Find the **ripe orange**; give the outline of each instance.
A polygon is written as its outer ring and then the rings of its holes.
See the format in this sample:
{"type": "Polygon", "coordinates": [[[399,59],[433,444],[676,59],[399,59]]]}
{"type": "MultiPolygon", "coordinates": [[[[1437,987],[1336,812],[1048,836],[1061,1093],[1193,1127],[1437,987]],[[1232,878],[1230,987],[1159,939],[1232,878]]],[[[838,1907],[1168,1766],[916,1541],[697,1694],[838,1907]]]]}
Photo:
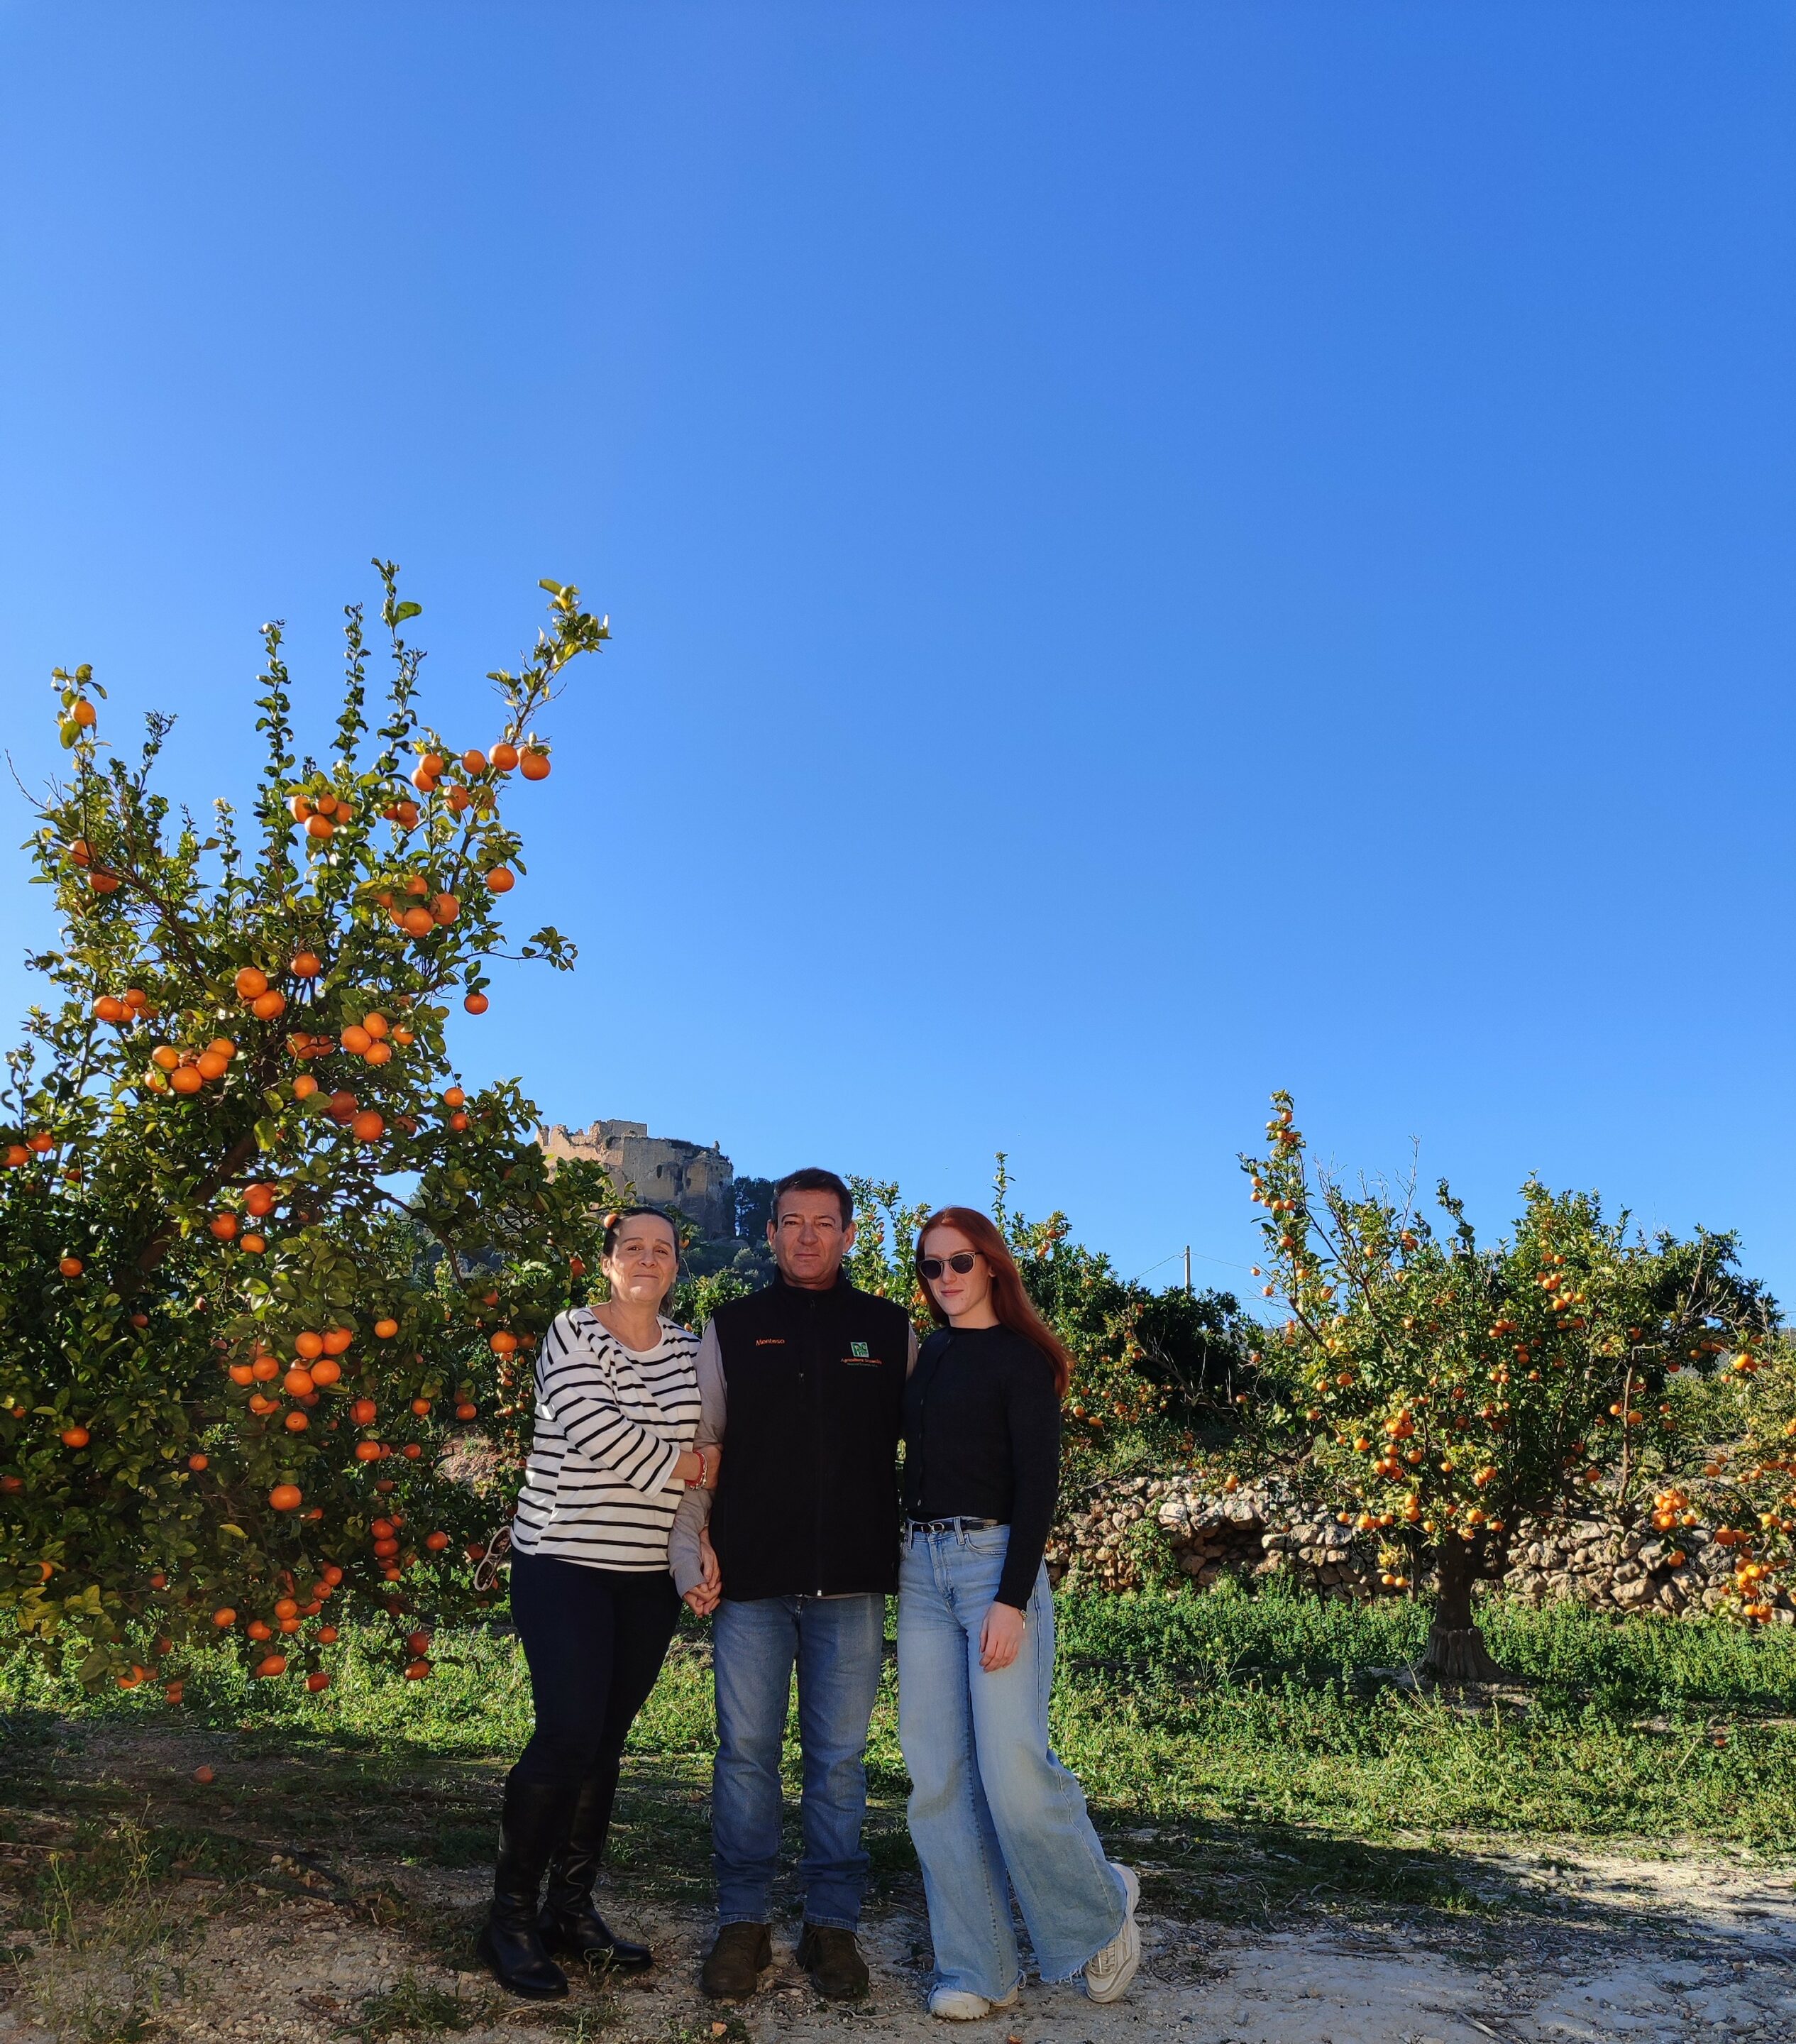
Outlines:
{"type": "Polygon", "coordinates": [[[515,877],[508,868],[502,866],[489,870],[485,875],[485,884],[489,890],[494,894],[502,894],[511,890],[515,885],[515,877]]]}
{"type": "Polygon", "coordinates": [[[478,749],[470,749],[462,754],[461,763],[464,771],[471,777],[485,772],[488,763],[485,755],[478,749]]]}
{"type": "Polygon", "coordinates": [[[436,927],[435,920],[428,909],[422,906],[413,906],[406,909],[398,919],[401,925],[409,934],[418,938],[428,934],[436,927]]]}
{"type": "Polygon", "coordinates": [[[90,1435],[89,1431],[84,1427],[75,1425],[62,1431],[60,1438],[64,1445],[72,1450],[83,1449],[89,1444],[90,1435]]]}
{"type": "Polygon", "coordinates": [[[275,1187],[264,1183],[255,1183],[246,1187],[244,1196],[244,1209],[251,1215],[258,1217],[267,1216],[274,1208],[277,1197],[275,1187]]]}
{"type": "Polygon", "coordinates": [[[103,895],[117,890],[121,882],[116,875],[96,870],[89,871],[88,885],[92,891],[103,895]]]}
{"type": "Polygon", "coordinates": [[[501,772],[509,772],[518,766],[520,755],[516,747],[507,741],[501,741],[492,748],[491,764],[501,772]]]}
{"type": "Polygon", "coordinates": [[[319,1091],[319,1082],[309,1074],[301,1074],[292,1082],[292,1092],[296,1101],[304,1101],[319,1091]]]}
{"type": "Polygon", "coordinates": [[[297,1486],[290,1483],[277,1484],[270,1492],[269,1500],[271,1507],[277,1511],[286,1512],[297,1508],[302,1501],[301,1493],[297,1486]]]}
{"type": "Polygon", "coordinates": [[[434,1531],[426,1536],[424,1544],[427,1549],[432,1552],[441,1552],[449,1545],[449,1537],[447,1533],[440,1531],[434,1531]]]}
{"type": "Polygon", "coordinates": [[[204,1082],[201,1074],[195,1066],[180,1065],[170,1074],[169,1083],[174,1092],[184,1096],[190,1096],[198,1093],[202,1089],[204,1082]]]}
{"type": "Polygon", "coordinates": [[[241,1386],[247,1387],[255,1380],[252,1366],[247,1363],[236,1363],[229,1366],[228,1374],[232,1381],[241,1386]]]}
{"type": "Polygon", "coordinates": [[[235,977],[234,986],[239,997],[247,1001],[251,1000],[267,991],[268,982],[266,974],[255,967],[247,966],[240,970],[235,977]]]}
{"type": "Polygon", "coordinates": [[[251,1366],[253,1377],[259,1381],[269,1382],[280,1374],[280,1366],[274,1356],[264,1350],[259,1350],[252,1356],[251,1366]]]}
{"type": "Polygon", "coordinates": [[[237,1615],[234,1608],[226,1606],[216,1610],[212,1616],[214,1626],[222,1629],[227,1628],[234,1624],[237,1615]]]}
{"type": "Polygon", "coordinates": [[[451,784],[447,800],[452,813],[459,815],[470,805],[473,798],[467,789],[460,784],[451,784]]]}
{"type": "Polygon", "coordinates": [[[195,1062],[195,1068],[204,1080],[213,1080],[222,1077],[228,1067],[228,1059],[217,1052],[209,1050],[199,1055],[195,1062]]]}
{"type": "Polygon", "coordinates": [[[359,1427],[365,1427],[372,1424],[377,1417],[377,1408],[374,1400],[363,1397],[354,1400],[350,1408],[350,1416],[354,1424],[359,1427]]]}
{"type": "Polygon", "coordinates": [[[202,1785],[209,1785],[216,1778],[214,1770],[209,1765],[202,1765],[194,1771],[193,1780],[202,1785]]]}
{"type": "Polygon", "coordinates": [[[330,1356],[340,1356],[347,1351],[353,1340],[353,1333],[350,1329],[334,1326],[325,1330],[323,1339],[324,1353],[330,1356]]]}
{"type": "Polygon", "coordinates": [[[373,1331],[377,1337],[383,1339],[390,1339],[398,1332],[398,1323],[390,1317],[383,1317],[374,1324],[373,1331]]]}
{"type": "Polygon", "coordinates": [[[455,1408],[455,1416],[459,1420],[467,1421],[474,1419],[478,1414],[478,1408],[472,1401],[462,1400],[458,1404],[455,1408]]]}
{"type": "Polygon", "coordinates": [[[517,1337],[507,1330],[501,1329],[490,1336],[489,1347],[495,1354],[504,1356],[514,1353],[518,1347],[517,1337]]]}
{"type": "Polygon", "coordinates": [[[91,864],[92,848],[86,840],[79,838],[71,841],[69,848],[69,856],[72,863],[79,866],[85,867],[91,864]]]}
{"type": "Polygon", "coordinates": [[[547,752],[541,747],[529,747],[523,754],[520,770],[524,778],[534,782],[547,778],[551,772],[551,763],[547,752]]]}
{"type": "Polygon", "coordinates": [[[320,1669],[313,1671],[307,1675],[305,1686],[309,1692],[318,1693],[328,1688],[331,1678],[327,1673],[320,1669]]]}
{"type": "Polygon", "coordinates": [[[471,1014],[478,1015],[486,1012],[490,1005],[488,997],[482,992],[472,992],[466,997],[463,1005],[465,1010],[471,1014]]]}
{"type": "Polygon", "coordinates": [[[421,1417],[428,1416],[432,1408],[430,1400],[420,1397],[411,1400],[410,1409],[415,1416],[421,1417]]]}
{"type": "Polygon", "coordinates": [[[328,1625],[320,1628],[317,1636],[320,1644],[335,1644],[340,1636],[337,1627],[328,1625]]]}
{"type": "Polygon", "coordinates": [[[459,899],[452,894],[443,893],[434,897],[430,905],[431,912],[435,923],[445,925],[455,921],[460,912],[459,899]]]}
{"type": "Polygon", "coordinates": [[[302,950],[295,955],[290,963],[290,970],[294,977],[304,979],[319,978],[322,971],[322,964],[317,954],[308,950],[302,950]]]}
{"type": "Polygon", "coordinates": [[[458,1132],[464,1132],[470,1126],[470,1118],[465,1111],[458,1111],[450,1116],[449,1125],[452,1131],[458,1132]]]}
{"type": "Polygon", "coordinates": [[[317,1358],[324,1352],[324,1337],[314,1331],[301,1331],[294,1337],[294,1347],[298,1355],[309,1361],[317,1358]]]}
{"type": "Polygon", "coordinates": [[[374,1462],[382,1458],[382,1450],[380,1443],[365,1439],[357,1443],[355,1450],[355,1459],[363,1462],[374,1462]]]}
{"type": "Polygon", "coordinates": [[[196,1451],[187,1458],[187,1466],[190,1470],[197,1473],[203,1472],[209,1466],[209,1458],[202,1452],[196,1451]]]}
{"type": "Polygon", "coordinates": [[[412,783],[420,793],[427,794],[435,792],[437,783],[437,777],[427,772],[422,763],[413,771],[409,778],[412,783]]]}
{"type": "Polygon", "coordinates": [[[93,1012],[97,1019],[110,1023],[120,1022],[126,1019],[129,1012],[125,1003],[115,997],[103,994],[93,1003],[93,1012]]]}
{"type": "Polygon", "coordinates": [[[84,728],[91,727],[95,723],[97,713],[92,702],[86,698],[79,698],[74,705],[71,713],[76,724],[84,728]]]}
{"type": "Polygon", "coordinates": [[[445,770],[445,760],[441,754],[432,751],[422,755],[420,761],[420,768],[434,778],[440,778],[445,770]]]}
{"type": "Polygon", "coordinates": [[[66,1278],[71,1279],[81,1276],[84,1267],[82,1259],[71,1254],[65,1256],[59,1259],[58,1266],[59,1273],[66,1278]]]}
{"type": "Polygon", "coordinates": [[[269,1678],[280,1676],[286,1671],[287,1662],[283,1654],[271,1654],[263,1658],[256,1666],[255,1673],[259,1678],[269,1678]]]}
{"type": "Polygon", "coordinates": [[[315,814],[306,820],[305,828],[307,836],[315,840],[327,840],[333,835],[336,826],[331,818],[321,814],[315,814]]]}
{"type": "Polygon", "coordinates": [[[351,1024],[343,1029],[339,1039],[343,1050],[355,1055],[359,1055],[367,1050],[372,1039],[366,1031],[359,1025],[351,1024]]]}
{"type": "Polygon", "coordinates": [[[451,1108],[457,1108],[464,1105],[466,1099],[465,1091],[459,1086],[452,1086],[442,1095],[443,1104],[451,1108]]]}
{"type": "Polygon", "coordinates": [[[309,1395],[314,1389],[314,1378],[312,1374],[300,1365],[295,1365],[286,1372],[282,1380],[282,1388],[289,1396],[297,1398],[309,1395]]]}
{"type": "Polygon", "coordinates": [[[340,1381],[342,1373],[340,1366],[332,1356],[326,1354],[314,1363],[309,1373],[315,1385],[328,1386],[340,1381]]]}
{"type": "Polygon", "coordinates": [[[209,1232],[221,1242],[228,1241],[235,1238],[239,1231],[239,1221],[235,1214],[227,1211],[215,1214],[208,1224],[209,1232]]]}
{"type": "Polygon", "coordinates": [[[278,991],[271,989],[255,998],[251,1004],[251,1012],[259,1019],[266,1020],[274,1019],[283,1012],[286,1005],[286,997],[278,991]]]}
{"type": "Polygon", "coordinates": [[[431,1663],[426,1659],[420,1658],[410,1662],[404,1670],[407,1680],[419,1680],[428,1678],[432,1672],[431,1663]]]}
{"type": "Polygon", "coordinates": [[[377,1111],[370,1108],[363,1110],[355,1114],[350,1125],[351,1132],[358,1140],[365,1143],[374,1143],[384,1132],[386,1125],[384,1119],[377,1111]]]}

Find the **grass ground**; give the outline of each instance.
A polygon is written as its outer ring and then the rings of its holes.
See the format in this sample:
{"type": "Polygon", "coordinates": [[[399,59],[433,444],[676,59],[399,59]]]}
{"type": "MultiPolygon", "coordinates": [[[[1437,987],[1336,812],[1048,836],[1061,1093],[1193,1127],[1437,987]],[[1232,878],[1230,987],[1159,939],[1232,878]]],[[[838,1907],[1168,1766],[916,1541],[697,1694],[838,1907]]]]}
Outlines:
{"type": "MultiPolygon", "coordinates": [[[[1424,1615],[1397,1603],[1372,1609],[1223,1590],[1205,1596],[1064,1598],[1055,1743],[1084,1782],[1101,1831],[1142,1869],[1149,1907],[1188,1922],[1274,1927],[1293,1910],[1409,1908],[1470,1923],[1543,1904],[1541,1894],[1484,1881],[1466,1857],[1469,1838],[1550,1853],[1556,1843],[1654,1855],[1725,1846],[1776,1859],[1796,1835],[1796,1639],[1710,1623],[1677,1623],[1493,1605],[1485,1623],[1493,1650],[1527,1685],[1477,1708],[1415,1693],[1397,1678],[1423,1637],[1424,1615]]],[[[121,1964],[134,1980],[175,1981],[182,1935],[171,1906],[228,1908],[247,1896],[324,1902],[413,1941],[423,1960],[441,1964],[466,1943],[466,1913],[417,1909],[418,1879],[465,1877],[472,1894],[490,1857],[498,1781],[528,1731],[528,1694],[513,1642],[502,1634],[439,1635],[435,1680],[409,1684],[351,1635],[329,1692],[312,1698],[294,1682],[256,1683],[222,1666],[190,1676],[181,1711],[144,1691],[88,1698],[17,1654],[0,1669],[0,1866],[11,1885],[10,1929],[43,1995],[44,1953],[98,1938],[155,1962],[121,1964]],[[192,1781],[196,1753],[215,1765],[213,1784],[192,1781]]],[[[708,1893],[708,1769],[713,1739],[707,1627],[689,1623],[635,1732],[612,1856],[612,1879],[637,1906],[697,1911],[708,1893]]],[[[869,1750],[875,1896],[897,1904],[915,1891],[889,1667],[869,1750]]],[[[455,2010],[409,2002],[402,1981],[355,2004],[356,2021],[388,2034],[455,2027],[455,2010]]],[[[156,2018],[144,1996],[56,2018],[51,2033],[95,2038],[155,2036],[156,2018]]]]}

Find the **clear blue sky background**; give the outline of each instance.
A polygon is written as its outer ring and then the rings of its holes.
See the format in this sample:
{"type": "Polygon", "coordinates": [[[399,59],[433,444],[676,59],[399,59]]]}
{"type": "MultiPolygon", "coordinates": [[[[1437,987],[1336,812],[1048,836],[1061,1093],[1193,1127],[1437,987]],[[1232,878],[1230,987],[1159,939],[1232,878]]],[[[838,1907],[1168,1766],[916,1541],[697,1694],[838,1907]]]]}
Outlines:
{"type": "MultiPolygon", "coordinates": [[[[551,1119],[621,1115],[726,1147],[744,1171],[817,1161],[900,1179],[912,1197],[977,1198],[1005,1147],[1027,1210],[1061,1205],[1130,1274],[1192,1243],[1202,1276],[1242,1283],[1254,1244],[1234,1158],[1286,1084],[1319,1153],[1345,1167],[1448,1172],[1495,1225],[1528,1170],[1629,1204],[1649,1225],[1739,1227],[1752,1268],[1796,1297],[1790,1069],[1796,16],[1773,4],[1173,4],[30,6],[0,0],[0,674],[13,763],[28,780],[52,763],[48,668],[90,659],[112,691],[111,730],[151,705],[179,711],[170,781],[196,801],[245,782],[258,622],[282,615],[318,742],[333,697],[338,605],[371,590],[371,552],[404,563],[442,724],[470,743],[493,735],[483,676],[534,631],[539,574],[578,580],[617,637],[555,714],[556,774],[535,792],[520,927],[555,920],[584,947],[572,982],[505,967],[490,1015],[461,1029],[470,1074],[521,1073],[551,1119]]],[[[46,931],[17,858],[0,902],[5,1012],[31,997],[19,954],[46,931]]]]}

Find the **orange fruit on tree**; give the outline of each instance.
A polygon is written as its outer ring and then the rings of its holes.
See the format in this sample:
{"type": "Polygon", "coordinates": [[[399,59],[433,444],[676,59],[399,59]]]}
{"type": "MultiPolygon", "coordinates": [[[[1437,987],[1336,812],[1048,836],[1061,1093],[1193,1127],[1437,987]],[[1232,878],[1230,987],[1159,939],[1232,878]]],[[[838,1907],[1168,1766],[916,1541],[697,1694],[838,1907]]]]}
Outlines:
{"type": "Polygon", "coordinates": [[[280,1676],[286,1671],[287,1662],[283,1654],[271,1654],[260,1661],[255,1669],[255,1675],[259,1678],[269,1678],[280,1676]]]}
{"type": "Polygon", "coordinates": [[[424,1544],[427,1549],[433,1552],[441,1552],[449,1545],[449,1535],[439,1530],[432,1531],[426,1536],[424,1544]]]}
{"type": "Polygon", "coordinates": [[[455,1407],[455,1416],[458,1420],[464,1421],[470,1420],[478,1416],[478,1408],[473,1402],[463,1400],[455,1407]]]}
{"type": "Polygon", "coordinates": [[[303,1500],[297,1485],[283,1483],[276,1485],[269,1493],[269,1502],[274,1510],[284,1512],[297,1508],[303,1500]]]}
{"type": "Polygon", "coordinates": [[[459,815],[469,807],[473,799],[468,790],[460,784],[452,784],[447,794],[448,805],[452,813],[459,815]]]}
{"type": "Polygon", "coordinates": [[[121,883],[117,875],[93,869],[88,874],[88,886],[92,891],[103,895],[117,890],[121,883]]]}
{"type": "Polygon", "coordinates": [[[431,912],[434,922],[445,926],[455,921],[459,914],[459,901],[454,894],[442,893],[434,897],[430,905],[431,912]]]}
{"type": "Polygon", "coordinates": [[[356,1460],[365,1462],[378,1461],[382,1457],[382,1450],[380,1443],[365,1439],[357,1443],[354,1451],[356,1460]]]}
{"type": "Polygon", "coordinates": [[[317,978],[322,974],[322,963],[317,955],[309,950],[303,950],[294,955],[290,962],[290,970],[294,977],[304,979],[317,978]]]}
{"type": "Polygon", "coordinates": [[[434,778],[440,778],[445,770],[446,763],[442,755],[433,751],[420,756],[420,768],[434,778]]]}
{"type": "Polygon", "coordinates": [[[413,772],[409,778],[412,783],[420,793],[428,794],[435,791],[437,785],[437,777],[428,772],[421,763],[413,772]]]}
{"type": "Polygon", "coordinates": [[[213,1615],[213,1623],[220,1629],[226,1629],[234,1624],[237,1614],[233,1608],[225,1606],[215,1610],[213,1615]]]}
{"type": "Polygon", "coordinates": [[[465,1010],[471,1014],[478,1015],[485,1012],[490,1005],[488,997],[483,992],[470,992],[465,998],[463,1004],[465,1010]]]}
{"type": "Polygon", "coordinates": [[[491,764],[501,772],[509,772],[518,766],[520,756],[517,748],[508,741],[501,741],[492,748],[491,764]]]}
{"type": "Polygon", "coordinates": [[[338,1628],[328,1625],[320,1628],[317,1636],[320,1644],[335,1644],[340,1636],[338,1628]]]}
{"type": "Polygon", "coordinates": [[[364,1427],[373,1424],[377,1416],[377,1407],[373,1400],[364,1397],[354,1400],[350,1408],[350,1417],[358,1427],[364,1427]]]}
{"type": "Polygon", "coordinates": [[[392,1044],[386,1040],[376,1040],[370,1043],[366,1051],[363,1054],[365,1062],[372,1066],[380,1066],[390,1061],[393,1054],[392,1044]]]}
{"type": "Polygon", "coordinates": [[[502,894],[511,890],[515,885],[515,877],[507,867],[500,866],[489,870],[484,877],[484,882],[489,891],[495,894],[502,894]]]}
{"type": "Polygon", "coordinates": [[[271,989],[256,997],[251,1004],[251,1012],[263,1020],[275,1019],[284,1012],[286,1004],[286,997],[277,990],[271,989]]]}
{"type": "Polygon", "coordinates": [[[465,1092],[459,1086],[451,1086],[442,1095],[443,1104],[451,1108],[460,1107],[465,1104],[466,1097],[465,1092]]]}
{"type": "Polygon", "coordinates": [[[508,1330],[500,1329],[490,1337],[489,1346],[493,1353],[501,1356],[508,1355],[515,1352],[519,1346],[516,1336],[508,1330]]]}
{"type": "Polygon", "coordinates": [[[240,997],[250,1001],[268,990],[268,982],[266,974],[255,966],[246,966],[238,970],[234,981],[235,989],[240,997]]]}
{"type": "Polygon", "coordinates": [[[455,1132],[465,1132],[470,1125],[470,1117],[465,1111],[458,1110],[449,1118],[449,1127],[455,1132]]]}
{"type": "Polygon", "coordinates": [[[351,1132],[357,1139],[364,1143],[371,1143],[378,1139],[384,1132],[386,1126],[384,1117],[374,1109],[363,1109],[355,1114],[350,1125],[351,1132]]]}
{"type": "Polygon", "coordinates": [[[325,1330],[323,1338],[324,1353],[331,1356],[338,1356],[344,1354],[353,1343],[353,1331],[344,1327],[334,1326],[325,1330]]]}
{"type": "Polygon", "coordinates": [[[411,1400],[410,1409],[415,1416],[421,1417],[428,1416],[432,1408],[431,1400],[420,1397],[411,1400]]]}
{"type": "Polygon", "coordinates": [[[326,1355],[315,1362],[309,1373],[316,1385],[328,1386],[340,1381],[342,1374],[340,1365],[331,1356],[326,1355]]]}
{"type": "Polygon", "coordinates": [[[201,1074],[194,1066],[180,1065],[170,1074],[169,1084],[175,1093],[186,1096],[198,1094],[202,1089],[204,1082],[201,1074]]]}
{"type": "Polygon", "coordinates": [[[286,1372],[282,1380],[282,1388],[289,1396],[297,1398],[309,1395],[314,1389],[315,1380],[313,1374],[300,1365],[295,1365],[286,1372]]]}
{"type": "Polygon", "coordinates": [[[485,772],[488,763],[485,756],[478,748],[467,750],[462,756],[461,763],[465,772],[471,777],[485,772]]]}
{"type": "Polygon", "coordinates": [[[84,1267],[82,1259],[71,1254],[59,1258],[58,1267],[59,1273],[66,1278],[74,1278],[81,1276],[84,1267]]]}
{"type": "Polygon", "coordinates": [[[309,1074],[301,1074],[292,1082],[292,1091],[296,1101],[304,1101],[319,1091],[319,1082],[309,1074]]]}
{"type": "Polygon", "coordinates": [[[113,996],[102,994],[93,1003],[93,1013],[98,1020],[111,1023],[121,1022],[126,1019],[129,1012],[123,1001],[113,996]]]}
{"type": "Polygon", "coordinates": [[[321,1335],[314,1331],[307,1330],[301,1332],[294,1337],[294,1346],[296,1354],[309,1361],[324,1353],[324,1339],[321,1335]]]}
{"type": "Polygon", "coordinates": [[[334,835],[336,826],[332,818],[322,814],[315,814],[306,820],[305,827],[307,837],[315,840],[326,840],[334,835]]]}
{"type": "Polygon", "coordinates": [[[383,1317],[374,1323],[373,1331],[377,1337],[383,1339],[390,1339],[398,1332],[398,1322],[390,1317],[383,1317]]]}
{"type": "Polygon", "coordinates": [[[331,1678],[325,1671],[320,1669],[309,1672],[306,1677],[305,1685],[308,1691],[313,1693],[320,1692],[329,1687],[331,1678]]]}
{"type": "Polygon", "coordinates": [[[63,1430],[59,1437],[64,1445],[72,1450],[80,1450],[89,1445],[90,1435],[88,1429],[78,1424],[63,1430]]]}
{"type": "Polygon", "coordinates": [[[215,1214],[208,1224],[209,1231],[220,1241],[230,1241],[239,1233],[239,1221],[235,1214],[227,1211],[215,1214]]]}
{"type": "Polygon", "coordinates": [[[273,1185],[264,1183],[253,1183],[244,1189],[244,1210],[252,1216],[259,1217],[264,1216],[272,1211],[277,1199],[276,1189],[273,1185]]]}
{"type": "Polygon", "coordinates": [[[351,1024],[343,1029],[339,1039],[343,1050],[359,1055],[368,1048],[372,1039],[368,1032],[359,1025],[351,1024]]]}
{"type": "Polygon", "coordinates": [[[253,1357],[251,1366],[252,1377],[256,1381],[263,1382],[272,1381],[280,1373],[280,1366],[274,1355],[262,1351],[253,1357]]]}
{"type": "Polygon", "coordinates": [[[203,1472],[209,1466],[209,1458],[203,1452],[195,1451],[187,1458],[187,1466],[190,1470],[197,1473],[203,1472]]]}
{"type": "Polygon", "coordinates": [[[228,1069],[228,1059],[219,1053],[209,1049],[199,1055],[195,1062],[195,1067],[202,1079],[212,1080],[221,1078],[228,1069]]]}
{"type": "Polygon", "coordinates": [[[551,762],[547,751],[540,747],[528,747],[523,753],[520,770],[524,779],[534,782],[547,778],[551,772],[551,762]]]}

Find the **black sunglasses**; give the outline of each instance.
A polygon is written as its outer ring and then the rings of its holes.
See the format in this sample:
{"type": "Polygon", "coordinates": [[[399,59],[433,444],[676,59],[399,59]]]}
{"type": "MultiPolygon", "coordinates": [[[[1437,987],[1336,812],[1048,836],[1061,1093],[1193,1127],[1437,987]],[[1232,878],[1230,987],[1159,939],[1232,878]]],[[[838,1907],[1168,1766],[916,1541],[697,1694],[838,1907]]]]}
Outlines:
{"type": "Polygon", "coordinates": [[[959,1252],[945,1259],[934,1257],[923,1257],[919,1259],[918,1268],[925,1279],[932,1281],[940,1278],[945,1269],[951,1269],[957,1274],[964,1275],[970,1272],[977,1258],[977,1252],[959,1252]]]}

